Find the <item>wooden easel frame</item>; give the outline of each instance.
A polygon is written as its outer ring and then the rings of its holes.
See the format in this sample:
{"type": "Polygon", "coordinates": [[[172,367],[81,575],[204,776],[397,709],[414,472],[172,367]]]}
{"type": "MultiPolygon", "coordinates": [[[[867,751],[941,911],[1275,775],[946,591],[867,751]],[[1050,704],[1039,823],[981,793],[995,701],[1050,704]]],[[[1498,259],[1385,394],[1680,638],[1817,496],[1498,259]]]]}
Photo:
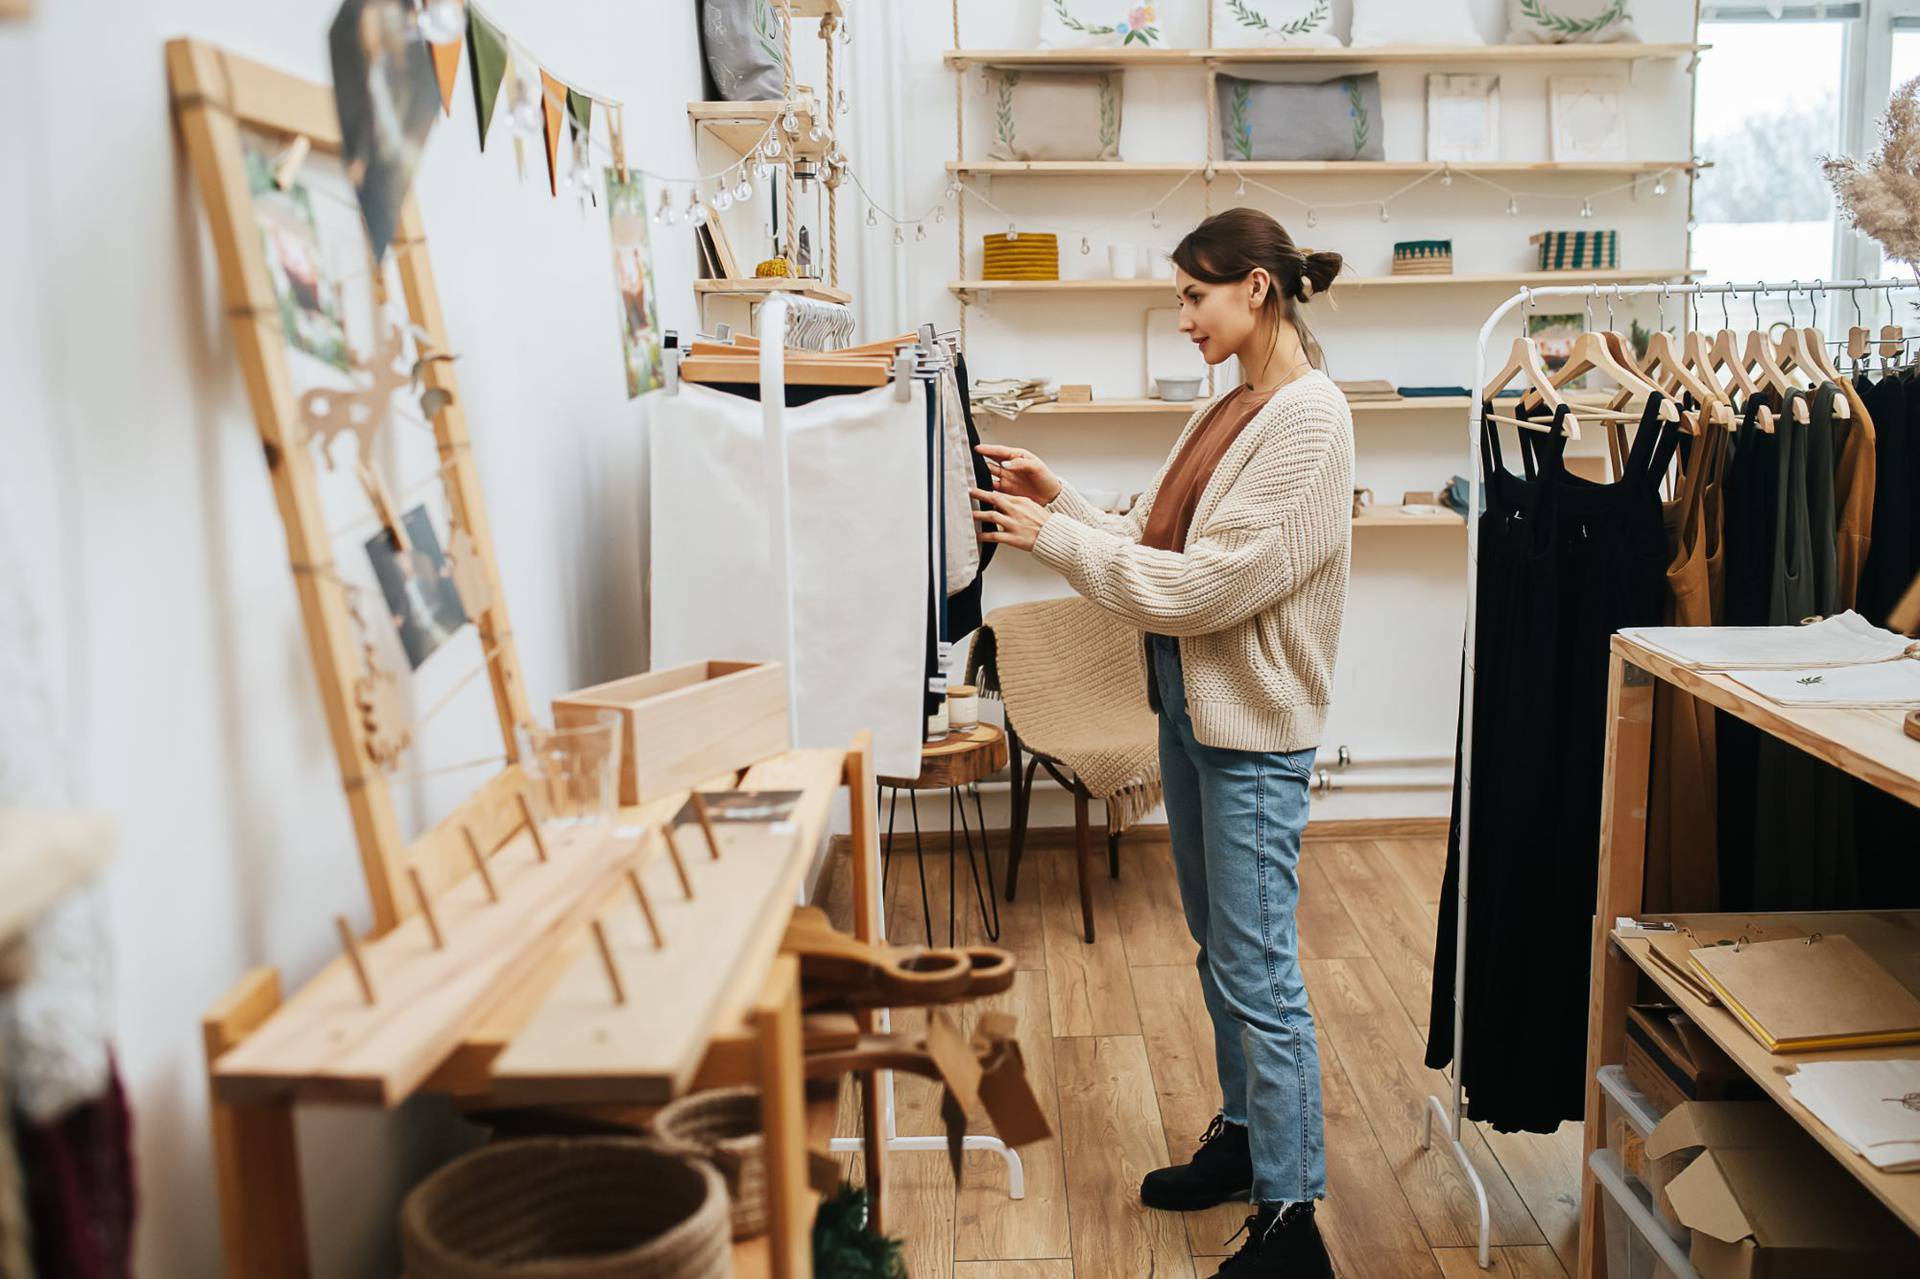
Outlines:
{"type": "MultiPolygon", "coordinates": [[[[363,667],[345,586],[333,570],[332,540],[325,522],[313,455],[299,414],[273,285],[257,226],[241,142],[242,127],[307,140],[315,150],[337,156],[342,145],[331,89],[234,55],[202,41],[175,38],[166,48],[172,102],[193,172],[206,206],[219,266],[221,295],[280,509],[305,628],[372,906],[376,936],[419,909],[407,879],[412,867],[435,892],[469,868],[463,826],[491,853],[521,823],[515,800],[523,784],[514,729],[532,720],[452,362],[436,360],[425,369],[424,382],[453,396],[431,420],[451,514],[471,534],[491,589],[491,603],[474,620],[487,666],[508,766],[410,846],[402,836],[387,775],[372,757],[354,689],[363,667]]],[[[445,327],[417,206],[409,194],[392,247],[409,318],[438,350],[447,350],[445,327]]]]}

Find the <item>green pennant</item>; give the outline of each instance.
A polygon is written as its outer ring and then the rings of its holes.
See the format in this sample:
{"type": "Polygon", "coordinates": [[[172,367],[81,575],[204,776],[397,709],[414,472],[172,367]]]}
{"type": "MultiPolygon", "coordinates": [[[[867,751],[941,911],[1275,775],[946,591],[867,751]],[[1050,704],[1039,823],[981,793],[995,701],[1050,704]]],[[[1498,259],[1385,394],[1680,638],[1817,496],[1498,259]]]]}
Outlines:
{"type": "Polygon", "coordinates": [[[566,93],[566,102],[570,123],[570,137],[580,132],[590,132],[590,124],[593,99],[569,87],[566,93]]]}
{"type": "Polygon", "coordinates": [[[467,44],[471,65],[471,78],[475,100],[480,146],[483,151],[492,115],[507,68],[509,57],[507,42],[501,32],[480,15],[474,5],[467,5],[469,24],[467,44]]]}

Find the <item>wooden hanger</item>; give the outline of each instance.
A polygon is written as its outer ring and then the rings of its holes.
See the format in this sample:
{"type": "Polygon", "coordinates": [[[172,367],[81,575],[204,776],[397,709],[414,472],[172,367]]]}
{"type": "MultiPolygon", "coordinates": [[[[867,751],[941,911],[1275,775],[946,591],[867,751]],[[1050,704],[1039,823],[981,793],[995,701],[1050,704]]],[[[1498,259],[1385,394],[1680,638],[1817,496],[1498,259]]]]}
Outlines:
{"type": "MultiPolygon", "coordinates": [[[[1602,371],[1637,398],[1659,394],[1659,390],[1641,374],[1619,359],[1603,334],[1588,330],[1575,339],[1567,360],[1551,380],[1557,388],[1591,370],[1602,371]]],[[[1677,407],[1663,397],[1659,414],[1663,421],[1678,421],[1677,407]]]]}
{"type": "MultiPolygon", "coordinates": [[[[1483,388],[1481,399],[1490,407],[1496,396],[1518,376],[1524,374],[1530,387],[1539,395],[1541,405],[1557,412],[1565,402],[1547,372],[1535,340],[1529,337],[1515,337],[1505,363],[1483,388]]],[[[1550,433],[1554,430],[1552,420],[1535,420],[1489,413],[1490,420],[1524,429],[1550,433]]],[[[1570,413],[1564,418],[1568,439],[1579,439],[1578,419],[1570,413]]]]}
{"type": "MultiPolygon", "coordinates": [[[[1726,370],[1731,386],[1740,392],[1744,401],[1751,401],[1760,395],[1761,389],[1750,375],[1737,347],[1737,339],[1732,329],[1722,328],[1716,335],[1707,353],[1707,369],[1717,376],[1720,371],[1726,370]]],[[[1772,433],[1776,427],[1770,406],[1761,403],[1756,414],[1756,426],[1765,433],[1772,433]]]]}
{"type": "MultiPolygon", "coordinates": [[[[1776,360],[1785,372],[1797,371],[1808,378],[1811,390],[1822,382],[1839,382],[1839,376],[1826,367],[1823,359],[1824,353],[1814,354],[1825,343],[1815,330],[1815,344],[1810,344],[1807,337],[1809,331],[1788,326],[1774,349],[1776,360]]],[[[1843,395],[1835,398],[1832,408],[1832,418],[1845,421],[1850,415],[1850,406],[1843,395]]]]}
{"type": "MultiPolygon", "coordinates": [[[[785,381],[790,385],[876,387],[886,385],[893,376],[892,362],[879,359],[836,359],[813,352],[790,352],[784,364],[785,381]]],[[[758,383],[760,376],[759,354],[722,355],[694,352],[681,359],[680,375],[683,380],[701,383],[758,383]]]]}
{"type": "Polygon", "coordinates": [[[1795,422],[1804,426],[1811,421],[1804,397],[1790,397],[1789,393],[1798,389],[1781,367],[1766,332],[1758,329],[1749,332],[1742,360],[1749,369],[1757,371],[1757,381],[1763,388],[1773,390],[1781,396],[1784,403],[1791,404],[1795,422]]]}
{"type": "Polygon", "coordinates": [[[1654,331],[1649,340],[1647,361],[1644,367],[1647,375],[1671,395],[1684,391],[1689,394],[1711,420],[1724,423],[1731,418],[1730,405],[1721,391],[1687,367],[1681,351],[1670,333],[1663,329],[1654,331]]]}

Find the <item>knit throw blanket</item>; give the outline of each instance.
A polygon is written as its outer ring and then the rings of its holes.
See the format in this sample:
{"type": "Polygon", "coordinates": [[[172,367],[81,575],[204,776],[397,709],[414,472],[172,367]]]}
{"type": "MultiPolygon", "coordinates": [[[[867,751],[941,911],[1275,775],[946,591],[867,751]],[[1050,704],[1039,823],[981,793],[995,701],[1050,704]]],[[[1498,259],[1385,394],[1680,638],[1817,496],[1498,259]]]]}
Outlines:
{"type": "Polygon", "coordinates": [[[1077,596],[1001,607],[988,614],[969,651],[967,677],[986,696],[999,698],[1023,745],[1072,769],[1093,797],[1104,801],[1109,831],[1117,833],[1139,822],[1160,805],[1162,796],[1156,715],[1148,708],[1140,633],[1097,606],[1077,596]]]}

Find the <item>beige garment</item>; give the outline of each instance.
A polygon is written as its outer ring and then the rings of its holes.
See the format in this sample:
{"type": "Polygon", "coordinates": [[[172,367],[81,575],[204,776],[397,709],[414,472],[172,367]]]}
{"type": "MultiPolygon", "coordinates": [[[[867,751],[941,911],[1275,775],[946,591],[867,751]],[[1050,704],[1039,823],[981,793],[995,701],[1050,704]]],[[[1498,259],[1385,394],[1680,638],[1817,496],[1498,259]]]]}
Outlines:
{"type": "MultiPolygon", "coordinates": [[[[1663,680],[1656,686],[1642,909],[1655,912],[1716,909],[1719,905],[1715,710],[1663,680]]],[[[1709,422],[1704,425],[1675,499],[1664,506],[1670,553],[1666,576],[1665,625],[1706,626],[1713,620],[1709,543],[1717,550],[1718,534],[1709,537],[1709,508],[1718,512],[1718,489],[1726,458],[1727,431],[1709,422]]]]}
{"type": "Polygon", "coordinates": [[[1875,424],[1850,378],[1843,378],[1839,384],[1852,411],[1850,420],[1844,424],[1835,464],[1835,500],[1837,513],[1836,551],[1838,602],[1841,609],[1853,608],[1864,563],[1870,546],[1876,476],[1875,424]]]}
{"type": "Polygon", "coordinates": [[[1076,596],[1000,607],[988,614],[968,653],[968,680],[1004,702],[1007,719],[1027,747],[1072,769],[1094,798],[1104,801],[1109,830],[1118,833],[1145,817],[1161,803],[1157,717],[1147,708],[1144,669],[1137,632],[1114,616],[1076,596]]]}
{"type": "Polygon", "coordinates": [[[1201,496],[1184,548],[1178,552],[1142,546],[1139,540],[1169,467],[1208,410],[1196,410],[1142,502],[1126,517],[1105,516],[1067,485],[1052,502],[1032,553],[1088,598],[1142,632],[1178,637],[1188,706],[1197,740],[1208,746],[1254,751],[1294,751],[1319,744],[1331,691],[1350,566],[1353,439],[1348,403],[1325,374],[1316,370],[1278,389],[1226,452],[1201,496]]]}

